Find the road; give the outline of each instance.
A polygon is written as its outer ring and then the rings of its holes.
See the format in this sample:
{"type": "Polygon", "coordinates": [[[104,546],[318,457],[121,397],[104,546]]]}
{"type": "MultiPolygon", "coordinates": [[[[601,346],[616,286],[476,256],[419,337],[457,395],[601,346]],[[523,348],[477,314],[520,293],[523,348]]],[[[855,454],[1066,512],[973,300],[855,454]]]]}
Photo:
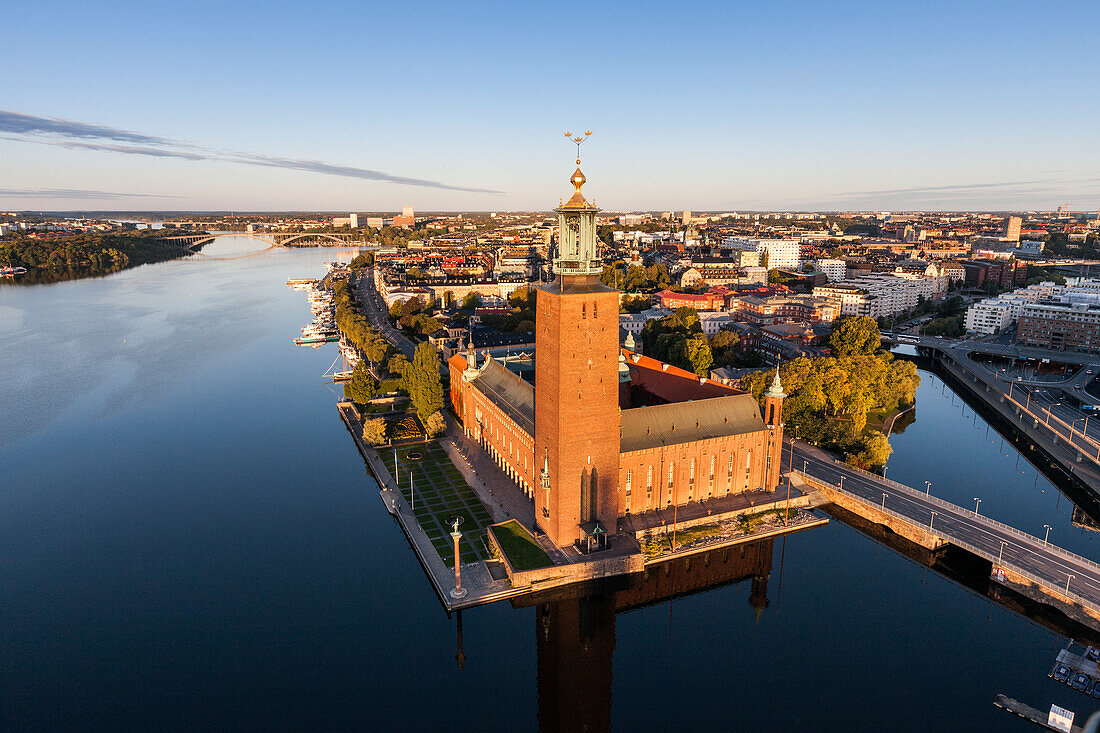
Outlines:
{"type": "Polygon", "coordinates": [[[795,440],[793,467],[813,477],[899,514],[917,526],[930,527],[934,533],[949,540],[956,539],[977,548],[996,564],[998,556],[1007,564],[1015,565],[1041,578],[1052,588],[1064,591],[1068,580],[1070,590],[1100,608],[1100,567],[1036,537],[1017,534],[972,511],[946,503],[917,490],[837,464],[819,450],[795,440]]]}
{"type": "Polygon", "coordinates": [[[388,312],[375,287],[373,267],[364,272],[357,294],[370,323],[389,342],[411,360],[415,350],[416,344],[407,338],[390,324],[388,312]]]}

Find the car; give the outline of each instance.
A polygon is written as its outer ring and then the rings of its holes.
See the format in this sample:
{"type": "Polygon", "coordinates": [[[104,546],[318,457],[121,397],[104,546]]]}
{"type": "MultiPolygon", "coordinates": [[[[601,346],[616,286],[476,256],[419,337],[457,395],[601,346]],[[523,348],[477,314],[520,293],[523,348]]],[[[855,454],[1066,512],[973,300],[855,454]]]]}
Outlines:
{"type": "Polygon", "coordinates": [[[1072,678],[1069,684],[1073,688],[1079,691],[1085,692],[1092,682],[1091,678],[1084,673],[1078,672],[1072,678]]]}
{"type": "Polygon", "coordinates": [[[1093,685],[1089,691],[1088,694],[1095,698],[1100,699],[1100,681],[1094,681],[1093,685]]]}
{"type": "Polygon", "coordinates": [[[1066,664],[1057,664],[1048,676],[1058,682],[1067,683],[1072,672],[1072,671],[1066,664]]]}
{"type": "Polygon", "coordinates": [[[1074,385],[1074,389],[1076,390],[1080,390],[1082,388],[1081,385],[1077,384],[1078,385],[1074,385]]]}
{"type": "Polygon", "coordinates": [[[1089,375],[1093,374],[1094,372],[1095,371],[1091,368],[1086,370],[1086,374],[1089,375]]]}

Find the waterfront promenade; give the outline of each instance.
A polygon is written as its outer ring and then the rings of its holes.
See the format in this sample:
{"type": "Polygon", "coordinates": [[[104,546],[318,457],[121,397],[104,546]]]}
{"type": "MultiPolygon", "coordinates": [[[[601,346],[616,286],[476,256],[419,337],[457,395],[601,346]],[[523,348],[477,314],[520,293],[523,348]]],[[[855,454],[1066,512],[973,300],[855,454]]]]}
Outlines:
{"type": "Polygon", "coordinates": [[[1072,617],[1095,628],[1100,620],[1100,565],[1031,535],[993,520],[967,508],[957,506],[924,492],[838,462],[823,451],[797,440],[794,445],[794,478],[822,490],[822,503],[827,503],[834,492],[840,495],[847,508],[881,524],[903,523],[931,549],[937,549],[946,541],[991,562],[993,579],[1036,600],[1058,607],[1072,617]]]}

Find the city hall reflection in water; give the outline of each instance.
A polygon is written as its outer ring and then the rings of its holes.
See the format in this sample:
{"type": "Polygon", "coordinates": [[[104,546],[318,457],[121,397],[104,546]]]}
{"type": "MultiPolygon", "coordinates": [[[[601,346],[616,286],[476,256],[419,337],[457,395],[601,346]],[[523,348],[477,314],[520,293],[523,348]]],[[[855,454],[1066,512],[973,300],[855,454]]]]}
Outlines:
{"type": "Polygon", "coordinates": [[[535,606],[539,729],[543,731],[598,731],[611,729],[612,687],[612,663],[615,645],[616,614],[729,584],[747,581],[747,602],[759,615],[768,605],[768,582],[772,571],[774,540],[767,539],[675,559],[652,566],[642,573],[572,588],[570,592],[522,597],[515,602],[516,607],[535,606]]]}

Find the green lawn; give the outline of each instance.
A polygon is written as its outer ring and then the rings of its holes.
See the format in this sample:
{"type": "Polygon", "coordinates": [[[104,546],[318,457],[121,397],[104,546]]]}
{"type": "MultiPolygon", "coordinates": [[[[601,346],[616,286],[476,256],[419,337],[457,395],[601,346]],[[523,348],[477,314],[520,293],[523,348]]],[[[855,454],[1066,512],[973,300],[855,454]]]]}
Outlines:
{"type": "Polygon", "coordinates": [[[519,524],[513,519],[498,525],[493,525],[491,530],[513,569],[520,571],[538,569],[552,565],[551,560],[541,548],[519,524]]]}
{"type": "Polygon", "coordinates": [[[453,567],[454,559],[451,520],[456,516],[462,516],[460,550],[464,562],[487,559],[488,554],[485,548],[485,529],[491,522],[491,515],[453,464],[445,451],[436,443],[424,443],[397,448],[397,460],[400,466],[399,478],[395,469],[393,448],[381,449],[379,454],[391,475],[397,477],[401,493],[413,508],[418,522],[425,532],[439,556],[447,566],[453,567]],[[409,459],[409,454],[421,454],[418,460],[409,459]]]}

